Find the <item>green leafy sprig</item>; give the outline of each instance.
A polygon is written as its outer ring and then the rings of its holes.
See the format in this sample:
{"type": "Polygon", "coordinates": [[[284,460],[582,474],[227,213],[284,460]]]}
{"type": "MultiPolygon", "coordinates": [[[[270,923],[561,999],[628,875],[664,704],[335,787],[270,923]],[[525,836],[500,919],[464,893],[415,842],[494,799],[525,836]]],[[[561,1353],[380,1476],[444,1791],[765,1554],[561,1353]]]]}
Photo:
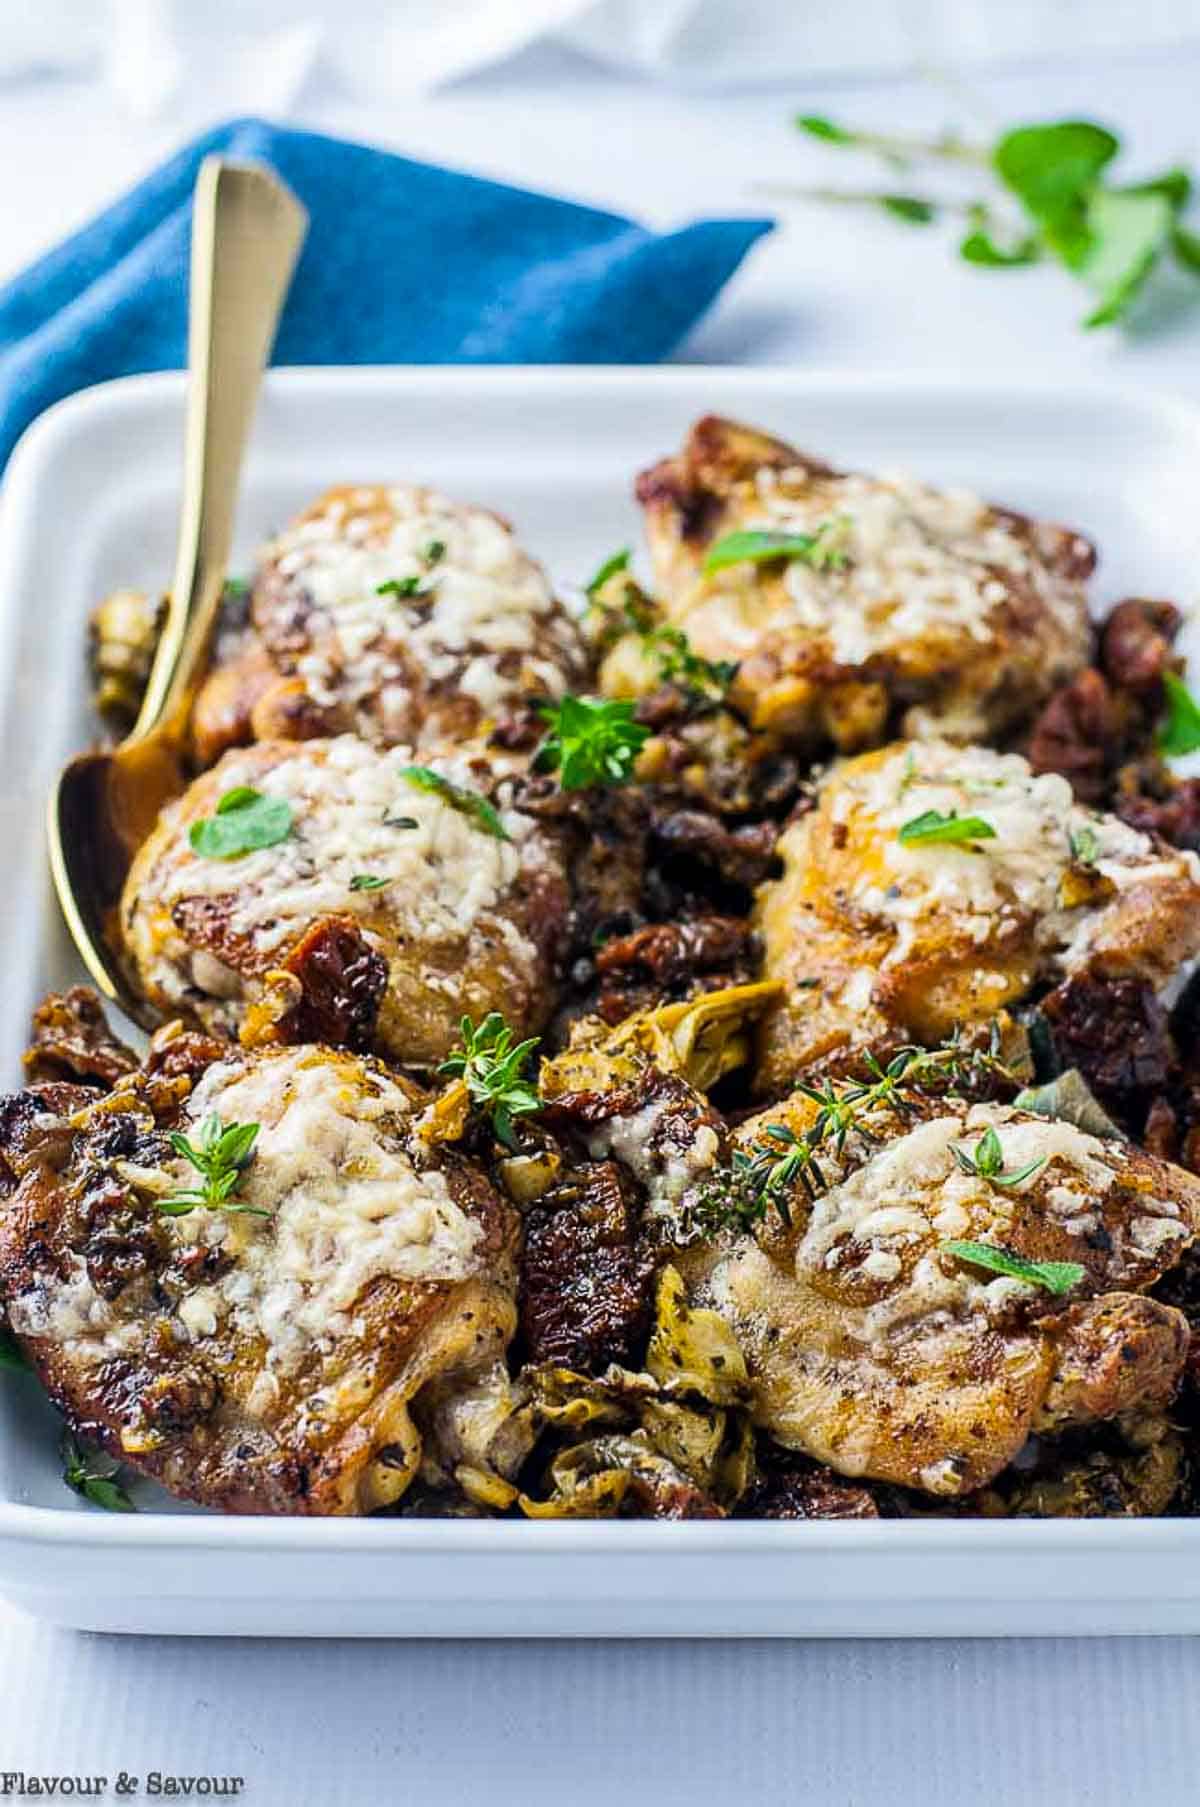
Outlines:
{"type": "MultiPolygon", "coordinates": [[[[495,806],[479,793],[455,783],[430,767],[419,765],[410,765],[402,768],[401,777],[416,788],[437,796],[455,810],[468,818],[475,827],[501,841],[512,841],[495,806]]],[[[409,818],[395,818],[388,825],[392,826],[407,825],[409,818]]]]}
{"type": "Polygon", "coordinates": [[[563,791],[573,791],[596,786],[622,785],[631,778],[638,754],[650,734],[650,728],[636,721],[634,703],[622,700],[603,700],[567,695],[554,705],[543,705],[540,712],[549,729],[535,756],[534,767],[540,771],[556,771],[563,791]]]}
{"type": "Polygon", "coordinates": [[[421,556],[425,569],[420,572],[386,580],[376,586],[376,595],[405,599],[425,596],[433,589],[432,570],[444,557],[447,549],[445,543],[436,539],[430,541],[423,549],[421,556]]]}
{"type": "Polygon", "coordinates": [[[518,1043],[500,1012],[492,1011],[477,1026],[468,1015],[460,1021],[461,1043],[438,1068],[438,1073],[463,1080],[473,1105],[489,1120],[499,1141],[509,1148],[516,1148],[515,1120],[535,1114],[542,1108],[540,1098],[526,1071],[540,1038],[532,1037],[518,1043]]]}
{"type": "Polygon", "coordinates": [[[1183,756],[1200,750],[1200,707],[1181,678],[1169,669],[1163,675],[1166,714],[1158,736],[1158,750],[1166,756],[1183,756]]]}
{"type": "Polygon", "coordinates": [[[1200,275],[1200,236],[1183,224],[1193,187],[1190,171],[1178,167],[1137,182],[1112,182],[1111,169],[1122,148],[1118,134],[1090,120],[1038,122],[1004,131],[991,145],[970,145],[953,134],[929,139],[851,129],[819,115],[800,115],[796,127],[829,146],[868,152],[896,168],[927,160],[968,167],[993,183],[986,196],[967,201],[940,195],[898,194],[888,190],[799,190],[802,198],[878,207],[912,225],[927,226],[947,214],[966,213],[966,230],[959,242],[960,257],[975,265],[994,269],[1013,268],[1052,258],[1091,291],[1094,300],[1082,324],[1092,329],[1125,319],[1155,270],[1168,257],[1190,275],[1200,275]]]}
{"type": "Polygon", "coordinates": [[[584,587],[586,595],[594,601],[602,587],[615,575],[628,571],[632,555],[631,547],[622,547],[604,559],[584,587]]]}
{"type": "Polygon", "coordinates": [[[266,1217],[268,1212],[245,1203],[236,1197],[255,1155],[255,1144],[260,1128],[258,1123],[224,1123],[216,1113],[211,1113],[201,1124],[195,1144],[179,1131],[171,1134],[170,1141],[175,1153],[192,1165],[201,1176],[202,1184],[157,1200],[158,1209],[170,1216],[185,1215],[199,1208],[266,1217]]]}
{"type": "Polygon", "coordinates": [[[1005,1170],[1002,1147],[996,1130],[990,1125],[983,1133],[974,1149],[969,1149],[958,1143],[951,1143],[951,1152],[957,1164],[963,1172],[1003,1188],[1015,1188],[1046,1166],[1046,1157],[1039,1158],[1016,1170],[1005,1170]]]}
{"type": "Polygon", "coordinates": [[[704,574],[711,574],[744,562],[761,564],[779,561],[804,563],[819,571],[841,571],[851,563],[846,547],[850,524],[848,517],[839,516],[819,524],[812,532],[792,532],[765,530],[738,530],[722,536],[709,548],[703,563],[704,574]]]}
{"type": "Polygon", "coordinates": [[[852,1133],[868,1146],[878,1139],[869,1119],[887,1110],[903,1118],[912,1116],[921,1097],[979,1086],[988,1081],[1016,1084],[1015,1077],[1000,1057],[999,1031],[993,1028],[989,1047],[968,1046],[959,1036],[936,1050],[911,1046],[900,1049],[885,1066],[872,1054],[864,1055],[865,1079],[832,1080],[796,1088],[819,1107],[814,1121],[801,1136],[785,1125],[772,1124],[763,1132],[767,1139],[735,1153],[729,1165],[715,1170],[688,1209],[691,1222],[701,1233],[748,1229],[774,1208],[786,1225],[791,1223],[789,1198],[798,1182],[812,1198],[828,1188],[818,1155],[823,1148],[840,1158],[852,1133]]]}
{"type": "Polygon", "coordinates": [[[250,786],[237,786],[221,795],[213,816],[193,822],[188,833],[191,848],[202,857],[221,860],[233,860],[280,843],[290,835],[293,824],[293,808],[286,798],[269,796],[250,786]]]}
{"type": "Polygon", "coordinates": [[[987,820],[977,815],[959,816],[955,810],[946,815],[934,810],[928,810],[904,823],[898,831],[897,838],[901,844],[966,843],[995,838],[996,830],[987,820]]]}
{"type": "Polygon", "coordinates": [[[1070,1262],[1044,1261],[1030,1261],[1003,1247],[984,1242],[950,1240],[941,1245],[942,1250],[963,1261],[1030,1284],[1039,1286],[1056,1296],[1065,1295],[1083,1280],[1087,1271],[1081,1264],[1070,1262]]]}
{"type": "Polygon", "coordinates": [[[86,1451],[69,1431],[63,1434],[60,1447],[64,1482],[70,1489],[93,1505],[107,1511],[134,1512],[136,1508],[118,1477],[120,1473],[119,1465],[95,1454],[86,1451]]]}

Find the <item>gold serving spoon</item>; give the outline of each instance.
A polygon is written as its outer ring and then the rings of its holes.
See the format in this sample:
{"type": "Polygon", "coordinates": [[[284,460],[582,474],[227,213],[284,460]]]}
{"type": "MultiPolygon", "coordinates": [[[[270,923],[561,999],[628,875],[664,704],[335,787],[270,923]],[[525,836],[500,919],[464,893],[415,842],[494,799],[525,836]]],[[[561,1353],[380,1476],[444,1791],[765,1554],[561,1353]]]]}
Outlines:
{"type": "Polygon", "coordinates": [[[150,832],[163,805],[182,792],[187,781],[185,754],[191,709],[204,669],[226,575],[243,454],[266,362],[307,225],[307,214],[292,192],[266,168],[213,157],[204,160],[197,179],[193,214],[189,314],[189,373],[182,508],[175,569],[164,623],[137,721],[117,748],[78,756],[63,770],[50,801],[48,823],[50,864],[56,890],[71,936],[98,989],[146,1028],[156,1020],[132,989],[113,950],[114,914],[133,853],[150,832]]]}

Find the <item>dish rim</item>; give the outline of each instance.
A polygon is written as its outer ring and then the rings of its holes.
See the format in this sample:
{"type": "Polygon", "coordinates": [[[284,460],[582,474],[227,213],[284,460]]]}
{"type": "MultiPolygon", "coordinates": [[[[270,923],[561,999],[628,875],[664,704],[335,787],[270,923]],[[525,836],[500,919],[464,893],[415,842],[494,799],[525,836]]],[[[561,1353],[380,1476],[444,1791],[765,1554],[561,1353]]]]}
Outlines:
{"type": "MultiPolygon", "coordinates": [[[[109,1551],[152,1549],[298,1552],[318,1544],[323,1553],[573,1554],[604,1546],[621,1555],[656,1554],[668,1546],[700,1554],[777,1555],[836,1549],[841,1556],[896,1547],[897,1556],[976,1549],[981,1553],[1100,1554],[1189,1554],[1200,1537],[1200,1518],[837,1520],[614,1521],[601,1519],[543,1522],[501,1519],[314,1517],[155,1512],[107,1514],[0,1498],[0,1540],[47,1548],[91,1545],[109,1551]]],[[[1200,405],[1186,397],[1124,383],[980,378],[949,370],[882,372],[779,365],[437,365],[276,366],[266,374],[265,398],[282,388],[301,392],[394,389],[434,393],[450,384],[515,395],[567,386],[634,395],[645,386],[692,395],[699,385],[715,406],[740,385],[776,381],[780,394],[926,399],[969,396],[1016,409],[1024,398],[1095,411],[1126,410],[1163,429],[1200,441],[1200,405]]],[[[45,409],[20,437],[0,484],[0,631],[17,607],[19,536],[12,526],[35,498],[45,472],[85,424],[162,397],[183,398],[186,372],[166,370],[113,379],[76,392],[45,409]]],[[[0,709],[9,708],[14,686],[9,682],[0,709]]]]}

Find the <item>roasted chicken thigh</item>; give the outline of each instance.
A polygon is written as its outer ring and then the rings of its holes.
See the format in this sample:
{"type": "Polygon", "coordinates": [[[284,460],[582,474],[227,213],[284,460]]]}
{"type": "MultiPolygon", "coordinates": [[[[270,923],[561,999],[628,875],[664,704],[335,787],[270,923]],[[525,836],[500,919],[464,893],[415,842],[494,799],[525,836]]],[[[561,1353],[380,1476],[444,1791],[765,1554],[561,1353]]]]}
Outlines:
{"type": "Polygon", "coordinates": [[[913,736],[942,731],[967,740],[1027,719],[1058,681],[1085,666],[1090,650],[1085,585],[1095,563],[1091,544],[1072,531],[991,506],[965,490],[939,490],[907,478],[842,473],[763,433],[711,415],[694,425],[680,453],[653,466],[637,480],[658,590],[670,618],[704,659],[739,662],[731,697],[755,727],[800,744],[833,743],[845,752],[871,746],[897,730],[913,736]],[[743,557],[734,557],[733,534],[742,540],[743,557]]]}
{"type": "Polygon", "coordinates": [[[577,685],[587,667],[581,636],[538,565],[523,552],[506,522],[490,511],[456,503],[428,487],[368,485],[336,487],[319,499],[264,549],[252,584],[248,632],[231,661],[215,670],[197,704],[194,733],[201,763],[209,763],[230,745],[253,739],[309,738],[351,731],[379,745],[433,745],[449,737],[468,739],[486,722],[509,717],[535,697],[552,698],[577,685]]]}
{"type": "Polygon", "coordinates": [[[0,1209],[0,1282],[10,1325],[72,1428],[185,1497],[237,1512],[348,1514],[391,1504],[403,1494],[420,1462],[421,1447],[409,1404],[430,1381],[471,1383],[503,1353],[515,1324],[515,1218],[477,1165],[425,1143],[416,1129],[421,1100],[411,1087],[372,1061],[314,1046],[245,1053],[178,1035],[161,1039],[145,1069],[121,1079],[108,1096],[60,1083],[8,1097],[0,1111],[0,1152],[6,1196],[0,1209]],[[209,1202],[183,1144],[201,1152],[240,1124],[242,1148],[226,1195],[209,1202]]]}
{"type": "Polygon", "coordinates": [[[163,1015],[182,1014],[213,1031],[253,1040],[327,1040],[370,1048],[417,1067],[435,1066],[456,1042],[460,1017],[501,1009],[520,1032],[540,1027],[554,1006],[549,983],[566,934],[569,894],[560,844],[519,808],[493,804],[475,787],[491,778],[465,751],[430,757],[432,765],[414,766],[406,749],[380,750],[350,735],[330,741],[266,743],[231,751],[168,809],[132,864],[120,909],[121,936],[136,981],[163,1015]],[[220,820],[223,806],[250,793],[289,812],[286,834],[232,858],[197,851],[197,824],[220,820]]]}
{"type": "Polygon", "coordinates": [[[784,872],[759,890],[755,922],[763,941],[765,975],[785,985],[784,999],[764,1024],[759,1082],[763,1092],[779,1094],[807,1069],[843,1058],[847,1050],[939,1041],[956,1029],[982,1025],[1027,998],[1037,985],[1143,983],[1154,991],[1200,949],[1200,861],[1108,815],[1075,804],[1067,781],[1055,774],[1034,775],[1020,756],[932,741],[891,746],[833,766],[819,783],[814,809],[796,820],[777,843],[784,872]]]}
{"type": "MultiPolygon", "coordinates": [[[[827,1186],[810,1203],[799,1186],[791,1196],[791,1228],[774,1214],[758,1232],[692,1252],[694,1296],[723,1314],[734,1328],[750,1368],[756,1421],[783,1445],[804,1451],[846,1475],[873,1477],[940,1495],[957,1495],[985,1485],[1016,1456],[1030,1434],[1163,1410],[1175,1393],[1188,1351],[1189,1326],[1182,1312],[1144,1295],[1200,1231],[1200,1180],[1121,1141],[1090,1136],[1067,1122],[948,1098],[927,1103],[920,1121],[879,1112],[868,1125],[871,1139],[852,1133],[842,1154],[823,1148],[819,1163],[827,1186]],[[1019,1275],[1022,1264],[1074,1264],[1050,1269],[1057,1291],[1019,1275]],[[1003,1164],[990,1173],[978,1150],[991,1131],[1003,1164]],[[949,1245],[985,1246],[982,1260],[949,1245]],[[993,1248],[1001,1256],[1000,1271],[984,1263],[993,1248]]],[[[740,1146],[752,1150],[778,1126],[807,1131],[818,1107],[803,1095],[739,1130],[740,1146]]]]}

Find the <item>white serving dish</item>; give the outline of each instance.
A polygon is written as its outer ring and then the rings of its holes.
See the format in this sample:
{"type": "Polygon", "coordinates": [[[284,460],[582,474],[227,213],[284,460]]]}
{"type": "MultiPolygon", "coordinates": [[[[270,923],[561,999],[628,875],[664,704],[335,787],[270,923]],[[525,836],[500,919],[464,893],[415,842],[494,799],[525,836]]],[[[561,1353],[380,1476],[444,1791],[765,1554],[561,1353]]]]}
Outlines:
{"type": "MultiPolygon", "coordinates": [[[[138,1516],[108,1516],[74,1501],[60,1482],[54,1417],[32,1381],[0,1375],[0,1591],[33,1613],[63,1625],[118,1631],[303,1635],[904,1635],[1200,1631],[1200,1522],[555,1523],[229,1519],[181,1507],[145,1486],[138,1516]]],[[[579,582],[608,551],[637,537],[632,474],[677,444],[690,419],[709,409],[745,416],[836,462],[908,470],[1078,525],[1102,544],[1097,603],[1135,592],[1193,602],[1200,583],[1200,413],[1142,395],[742,369],[544,369],[283,370],[269,376],[244,486],[236,569],[265,534],[331,481],[416,477],[507,512],[560,580],[579,582]]],[[[42,848],[42,805],[56,768],[89,737],[82,655],[84,616],[93,599],[118,584],[160,588],[170,567],[180,463],[184,379],[171,373],[105,385],[57,406],[32,428],[13,457],[0,500],[0,843],[6,851],[0,969],[0,1084],[16,1084],[29,1009],[42,990],[79,976],[54,908],[42,848]]]]}

